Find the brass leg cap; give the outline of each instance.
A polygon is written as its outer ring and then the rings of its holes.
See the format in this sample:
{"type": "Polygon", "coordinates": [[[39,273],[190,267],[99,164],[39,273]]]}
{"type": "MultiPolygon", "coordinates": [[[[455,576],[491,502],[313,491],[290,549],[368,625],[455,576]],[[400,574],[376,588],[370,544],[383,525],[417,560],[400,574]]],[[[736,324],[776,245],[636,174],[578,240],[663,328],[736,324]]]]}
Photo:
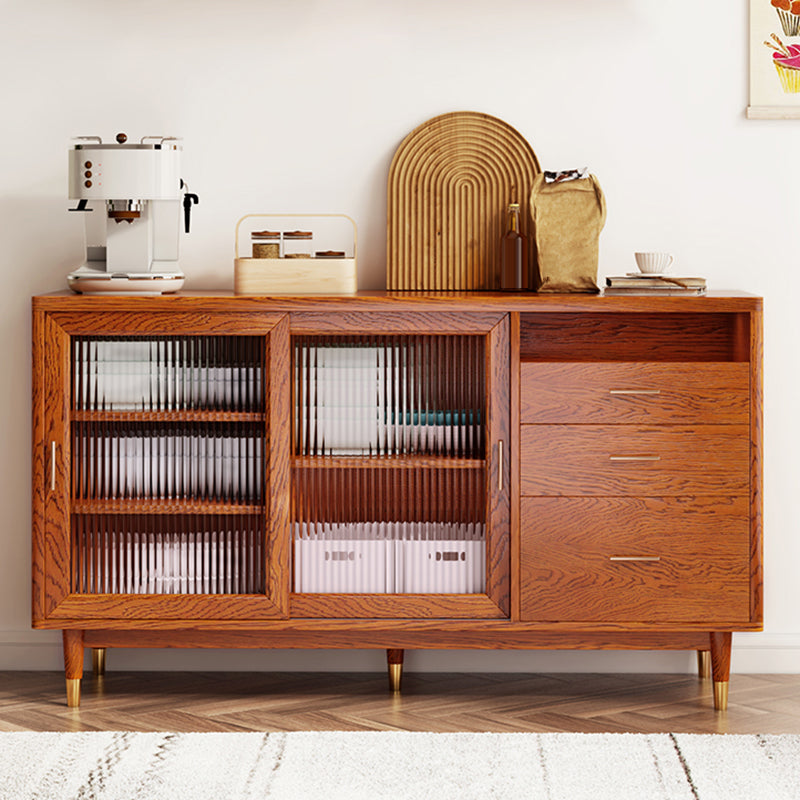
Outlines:
{"type": "Polygon", "coordinates": [[[697,650],[698,674],[700,679],[706,680],[711,678],[711,656],[710,651],[704,650],[697,650]]]}
{"type": "Polygon", "coordinates": [[[76,708],[80,706],[80,693],[81,679],[72,679],[66,678],[66,686],[67,706],[71,708],[76,708]]]}
{"type": "Polygon", "coordinates": [[[105,675],[106,657],[106,652],[105,648],[95,648],[92,650],[93,672],[96,677],[100,677],[105,675]]]}
{"type": "Polygon", "coordinates": [[[389,683],[390,691],[394,693],[399,693],[401,689],[402,668],[403,664],[388,664],[389,678],[389,683]]]}
{"type": "Polygon", "coordinates": [[[728,706],[728,697],[729,681],[714,681],[714,705],[716,710],[721,711],[727,710],[728,706]]]}

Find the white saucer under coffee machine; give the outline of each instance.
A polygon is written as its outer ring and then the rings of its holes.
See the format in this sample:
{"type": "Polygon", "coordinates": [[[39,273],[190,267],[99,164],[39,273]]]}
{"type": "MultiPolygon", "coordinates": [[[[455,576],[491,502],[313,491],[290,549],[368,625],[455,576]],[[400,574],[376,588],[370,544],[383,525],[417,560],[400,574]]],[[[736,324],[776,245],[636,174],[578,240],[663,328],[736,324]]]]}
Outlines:
{"type": "Polygon", "coordinates": [[[127,144],[127,136],[121,133],[116,136],[116,143],[104,143],[99,136],[78,137],[69,154],[69,197],[78,201],[77,206],[69,211],[80,212],[84,215],[86,236],[86,262],[68,275],[68,286],[77,293],[112,293],[159,294],[178,291],[186,279],[179,266],[179,240],[182,204],[184,230],[189,233],[191,207],[198,202],[197,196],[189,193],[180,175],[181,141],[173,137],[145,137],[138,143],[127,144]]]}

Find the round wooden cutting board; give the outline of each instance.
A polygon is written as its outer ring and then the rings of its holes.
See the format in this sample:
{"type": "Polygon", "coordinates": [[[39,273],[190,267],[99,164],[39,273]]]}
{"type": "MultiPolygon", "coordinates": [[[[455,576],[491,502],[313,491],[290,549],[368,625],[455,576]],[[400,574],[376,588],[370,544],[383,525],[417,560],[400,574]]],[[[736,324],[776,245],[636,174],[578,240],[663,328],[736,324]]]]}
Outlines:
{"type": "Polygon", "coordinates": [[[500,240],[505,232],[508,205],[515,202],[521,205],[521,229],[530,239],[528,203],[533,180],[541,170],[536,156],[528,142],[510,125],[494,117],[476,112],[453,112],[436,117],[420,125],[405,138],[396,151],[389,171],[387,229],[387,290],[493,290],[499,287],[500,240]]]}

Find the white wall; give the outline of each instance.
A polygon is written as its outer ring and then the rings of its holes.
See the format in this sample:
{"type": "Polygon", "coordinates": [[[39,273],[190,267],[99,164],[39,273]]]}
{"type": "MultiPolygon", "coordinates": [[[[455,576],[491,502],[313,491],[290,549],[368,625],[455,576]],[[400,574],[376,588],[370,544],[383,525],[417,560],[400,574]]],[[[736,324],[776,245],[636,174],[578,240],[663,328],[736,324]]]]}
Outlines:
{"type": "MultiPolygon", "coordinates": [[[[82,257],[82,221],[66,211],[66,154],[71,136],[84,134],[177,135],[185,138],[184,174],[201,201],[182,251],[189,288],[231,288],[234,223],[242,213],[293,210],[345,212],[359,222],[361,288],[383,287],[386,175],[394,149],[409,131],[432,116],[455,110],[476,110],[500,117],[525,135],[547,169],[589,165],[607,192],[609,216],[601,242],[601,274],[630,269],[636,249],[668,249],[675,253],[682,272],[706,275],[712,287],[742,289],[765,296],[766,376],[766,632],[735,637],[734,670],[800,672],[800,521],[797,455],[800,450],[800,393],[796,371],[800,325],[795,302],[800,206],[800,122],[747,120],[747,0],[707,3],[690,0],[305,0],[139,0],[127,4],[93,0],[0,0],[0,244],[0,350],[5,378],[0,385],[0,668],[61,668],[59,636],[29,630],[30,473],[30,295],[63,288],[65,275],[82,257]]],[[[687,654],[544,653],[441,653],[414,653],[408,666],[420,669],[590,669],[684,670],[693,663],[687,654]]],[[[350,669],[382,669],[381,653],[343,653],[324,656],[300,653],[114,653],[112,665],[132,667],[350,669]]]]}

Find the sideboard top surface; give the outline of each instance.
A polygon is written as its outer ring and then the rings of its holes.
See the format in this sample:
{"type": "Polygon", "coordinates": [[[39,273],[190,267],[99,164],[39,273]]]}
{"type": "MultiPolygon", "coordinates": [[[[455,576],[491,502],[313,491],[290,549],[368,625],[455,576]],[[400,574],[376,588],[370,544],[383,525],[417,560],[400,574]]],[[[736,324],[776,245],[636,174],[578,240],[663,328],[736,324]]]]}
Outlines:
{"type": "Polygon", "coordinates": [[[427,312],[439,310],[484,311],[535,313],[625,312],[634,313],[732,313],[761,311],[762,299],[756,295],[735,291],[712,291],[703,296],[672,296],[663,297],[643,295],[613,296],[582,294],[512,294],[500,292],[464,292],[364,291],[349,295],[296,295],[264,296],[236,295],[231,292],[213,291],[182,292],[158,296],[110,295],[77,295],[67,290],[33,297],[33,308],[37,310],[136,311],[182,309],[230,311],[365,311],[410,311],[427,312]]]}

